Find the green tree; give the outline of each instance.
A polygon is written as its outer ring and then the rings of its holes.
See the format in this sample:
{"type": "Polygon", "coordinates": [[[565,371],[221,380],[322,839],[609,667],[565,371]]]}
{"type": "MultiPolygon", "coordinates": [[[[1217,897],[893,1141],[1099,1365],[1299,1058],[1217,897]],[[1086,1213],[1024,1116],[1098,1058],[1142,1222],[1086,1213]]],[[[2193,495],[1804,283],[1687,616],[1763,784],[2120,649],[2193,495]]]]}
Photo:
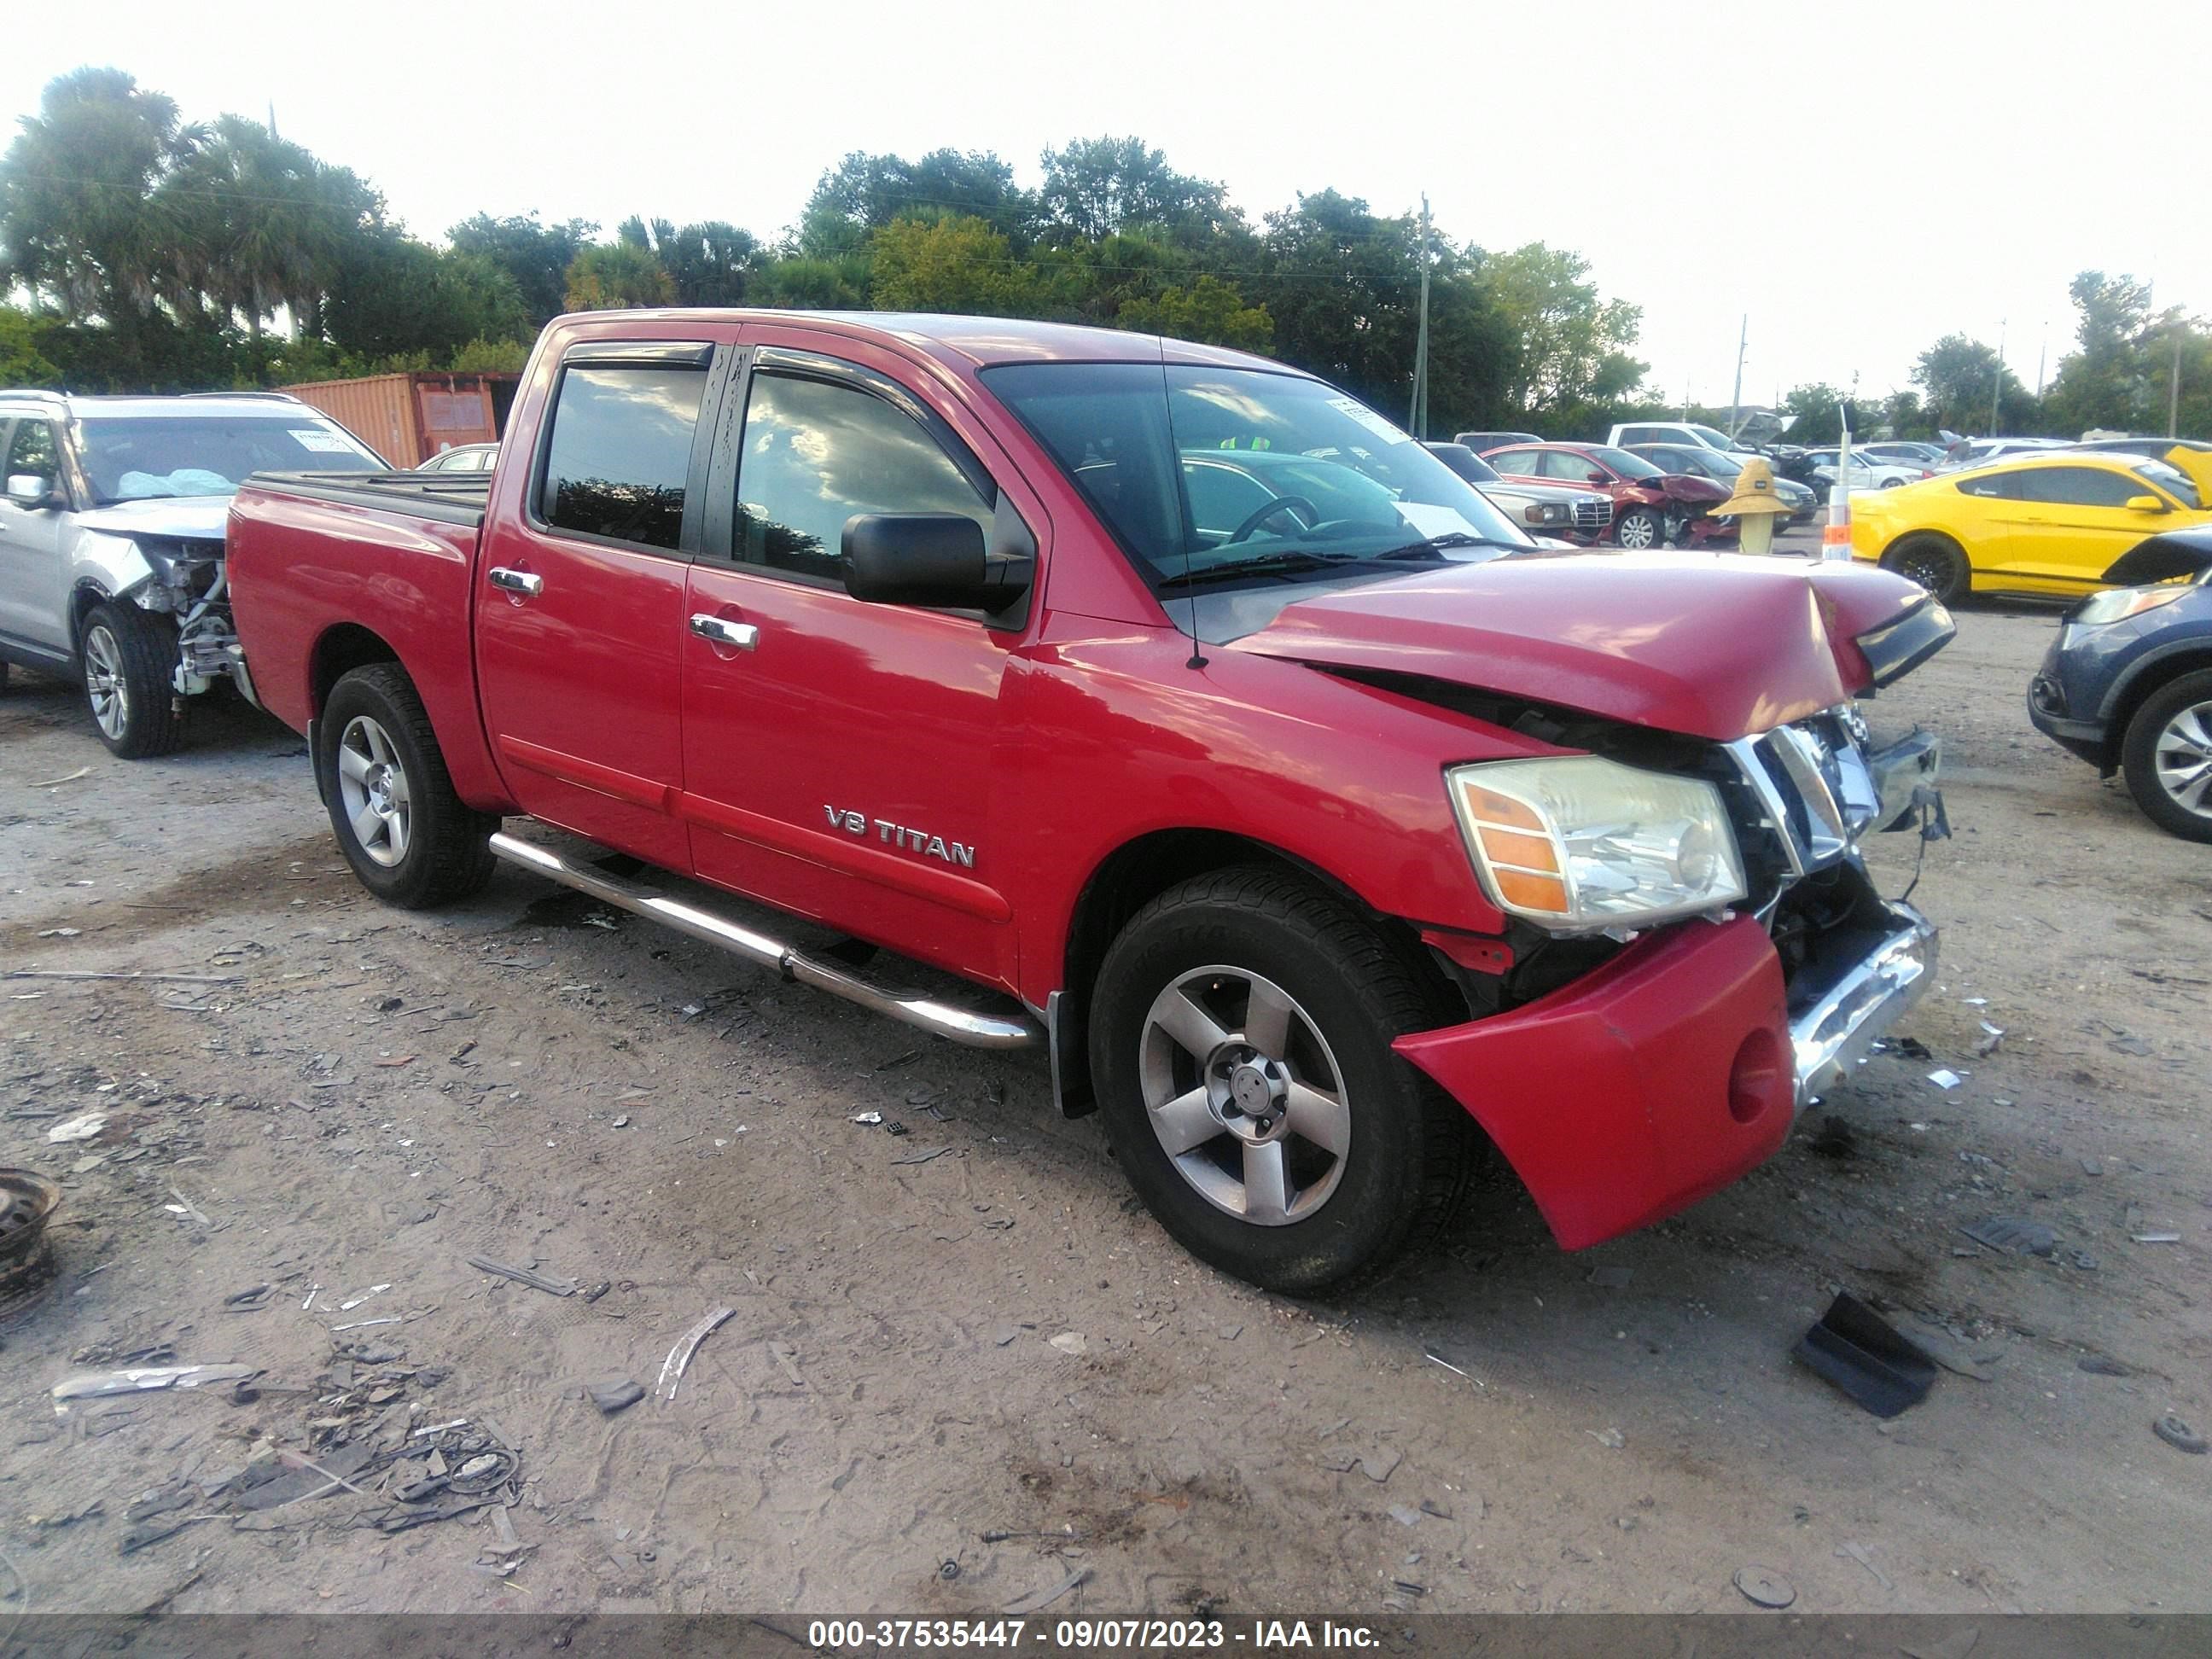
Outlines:
{"type": "Polygon", "coordinates": [[[0,304],[0,386],[21,387],[53,386],[60,384],[61,372],[41,351],[36,321],[32,313],[14,306],[0,304]]]}
{"type": "Polygon", "coordinates": [[[869,243],[872,303],[884,309],[971,314],[1030,315],[1036,296],[1036,269],[1014,257],[1007,237],[978,217],[956,216],[933,219],[897,218],[877,231],[869,243]]]}
{"type": "Polygon", "coordinates": [[[21,133],[0,161],[0,265],[9,281],[49,301],[72,320],[99,317],[118,326],[153,313],[168,260],[169,231],[152,208],[153,189],[190,139],[172,98],[139,88],[133,76],[113,68],[82,68],[58,77],[43,89],[39,115],[23,118],[21,133]]]}
{"type": "Polygon", "coordinates": [[[1236,289],[1209,274],[1200,274],[1190,286],[1167,289],[1156,297],[1133,298],[1120,307],[1114,320],[1118,327],[1262,353],[1267,352],[1273,345],[1273,321],[1264,306],[1249,306],[1236,289]]]}
{"type": "Polygon", "coordinates": [[[807,256],[834,258],[861,252],[875,233],[897,218],[958,215],[979,218],[1015,246],[1027,246],[1037,216],[1035,198],[1015,185],[1012,167],[994,154],[939,149],[912,162],[896,155],[852,152],[822,176],[802,213],[794,250],[807,256]]]}
{"type": "Polygon", "coordinates": [[[718,220],[678,226],[665,218],[645,221],[633,216],[617,229],[622,241],[649,249],[670,277],[676,305],[690,307],[729,307],[744,304],[748,285],[763,262],[760,241],[749,232],[718,220]]]}
{"type": "MultiPolygon", "coordinates": [[[[1844,390],[1826,383],[1814,383],[1794,387],[1784,398],[1781,411],[1795,417],[1784,435],[1789,443],[1808,446],[1835,443],[1841,439],[1843,405],[1847,395],[1844,390]]],[[[1854,436],[1868,435],[1861,431],[1854,436]]]]}
{"type": "Polygon", "coordinates": [[[1245,228],[1242,216],[1229,204],[1224,185],[1179,172],[1169,166],[1164,153],[1136,137],[1102,137],[1073,141],[1042,153],[1044,180],[1037,199],[1042,216],[1056,240],[1096,242],[1127,228],[1154,227],[1186,239],[1217,236],[1245,228]]]}
{"type": "Polygon", "coordinates": [[[750,295],[753,302],[768,307],[799,310],[848,310],[862,308],[867,302],[868,264],[864,252],[836,258],[787,257],[771,262],[753,283],[750,295]]]}
{"type": "Polygon", "coordinates": [[[1955,333],[1946,336],[1920,355],[1910,378],[1922,390],[1929,422],[1934,425],[1962,433],[1990,432],[1992,400],[1996,400],[1998,423],[2003,425],[2008,408],[2017,419],[2032,414],[2033,398],[2003,363],[1996,352],[1984,343],[1955,333]]]}
{"type": "Polygon", "coordinates": [[[574,312],[620,309],[665,306],[674,301],[674,285],[649,248],[620,240],[613,244],[594,245],[580,252],[568,269],[566,301],[568,309],[574,312]]]}
{"type": "Polygon", "coordinates": [[[534,331],[565,307],[568,268],[598,234],[597,223],[575,218],[556,225],[544,225],[535,214],[500,218],[480,213],[451,228],[447,240],[456,252],[483,255],[501,267],[514,282],[524,302],[529,328],[534,331]]]}
{"type": "Polygon", "coordinates": [[[1507,252],[1480,257],[1476,265],[1492,301],[1518,342],[1504,392],[1509,407],[1533,417],[1573,404],[1607,403],[1632,392],[1641,381],[1646,366],[1629,354],[1640,329],[1640,308],[1625,301],[1605,301],[1588,277],[1588,262],[1577,253],[1534,242],[1507,252]]]}
{"type": "Polygon", "coordinates": [[[523,301],[511,276],[499,264],[483,255],[442,251],[388,232],[360,240],[337,273],[326,307],[328,336],[342,355],[371,362],[418,354],[440,363],[472,340],[515,337],[527,328],[523,301]]]}

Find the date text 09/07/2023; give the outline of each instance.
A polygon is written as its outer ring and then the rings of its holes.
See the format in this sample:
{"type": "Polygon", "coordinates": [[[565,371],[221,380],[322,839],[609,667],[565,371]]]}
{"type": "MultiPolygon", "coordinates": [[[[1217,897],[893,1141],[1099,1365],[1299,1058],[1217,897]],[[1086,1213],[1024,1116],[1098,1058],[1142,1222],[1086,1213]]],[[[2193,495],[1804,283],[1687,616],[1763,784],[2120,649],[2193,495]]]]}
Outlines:
{"type": "Polygon", "coordinates": [[[1359,1650],[1377,1645],[1376,1633],[1364,1625],[1330,1620],[1278,1619],[1249,1620],[1073,1618],[1048,1622],[1016,1618],[939,1619],[821,1620],[809,1623],[808,1646],[823,1652],[974,1648],[1014,1650],[1039,1644],[1054,1651],[1127,1650],[1172,1652],[1241,1648],[1255,1653],[1314,1649],[1359,1650]]]}

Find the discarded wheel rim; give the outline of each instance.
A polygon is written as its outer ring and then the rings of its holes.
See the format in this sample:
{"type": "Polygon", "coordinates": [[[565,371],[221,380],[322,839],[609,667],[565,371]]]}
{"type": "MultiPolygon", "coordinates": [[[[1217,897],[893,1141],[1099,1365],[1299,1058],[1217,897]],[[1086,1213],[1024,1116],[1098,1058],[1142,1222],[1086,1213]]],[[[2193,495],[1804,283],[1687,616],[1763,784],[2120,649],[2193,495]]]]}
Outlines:
{"type": "Polygon", "coordinates": [[[54,1277],[54,1267],[46,1225],[62,1197],[56,1183],[27,1169],[0,1168],[0,1321],[12,1317],[36,1302],[54,1277]]]}
{"type": "Polygon", "coordinates": [[[1746,1598],[1760,1607],[1774,1609],[1786,1608],[1796,1601],[1796,1591],[1787,1578],[1773,1569],[1753,1565],[1740,1568],[1734,1576],[1734,1584],[1746,1598]]]}

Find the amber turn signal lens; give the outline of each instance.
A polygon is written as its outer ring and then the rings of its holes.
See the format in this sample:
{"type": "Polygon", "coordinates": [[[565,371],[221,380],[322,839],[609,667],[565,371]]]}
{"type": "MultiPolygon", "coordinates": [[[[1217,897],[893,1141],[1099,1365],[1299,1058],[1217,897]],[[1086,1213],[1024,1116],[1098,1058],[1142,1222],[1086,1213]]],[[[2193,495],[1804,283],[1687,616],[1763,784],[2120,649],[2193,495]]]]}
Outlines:
{"type": "MultiPolygon", "coordinates": [[[[1481,822],[1544,834],[1546,828],[1540,817],[1527,804],[1475,782],[1462,783],[1462,798],[1471,816],[1481,822]]],[[[1543,867],[1556,867],[1548,864],[1543,867]]]]}
{"type": "Polygon", "coordinates": [[[1559,873],[1556,845],[1548,836],[1527,834],[1497,828],[1488,823],[1480,823],[1476,827],[1485,852],[1494,865],[1510,866],[1533,872],[1559,873]]]}
{"type": "Polygon", "coordinates": [[[1542,875],[1493,866],[1492,873],[1504,901],[1523,910],[1565,915],[1569,908],[1565,884],[1558,876],[1542,875]]]}

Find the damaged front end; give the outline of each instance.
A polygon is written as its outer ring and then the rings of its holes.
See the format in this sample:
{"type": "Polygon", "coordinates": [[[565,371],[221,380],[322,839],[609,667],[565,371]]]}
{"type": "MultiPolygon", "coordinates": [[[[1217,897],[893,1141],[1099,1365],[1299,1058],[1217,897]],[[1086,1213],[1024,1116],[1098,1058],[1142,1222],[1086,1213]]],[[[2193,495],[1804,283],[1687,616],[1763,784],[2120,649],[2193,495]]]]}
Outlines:
{"type": "Polygon", "coordinates": [[[144,515],[111,511],[82,514],[78,526],[86,532],[76,552],[79,588],[171,618],[177,631],[178,659],[172,673],[172,690],[180,697],[203,694],[218,680],[230,678],[249,702],[259,705],[234,625],[228,600],[222,520],[219,514],[179,514],[176,524],[143,522],[144,515]]]}

